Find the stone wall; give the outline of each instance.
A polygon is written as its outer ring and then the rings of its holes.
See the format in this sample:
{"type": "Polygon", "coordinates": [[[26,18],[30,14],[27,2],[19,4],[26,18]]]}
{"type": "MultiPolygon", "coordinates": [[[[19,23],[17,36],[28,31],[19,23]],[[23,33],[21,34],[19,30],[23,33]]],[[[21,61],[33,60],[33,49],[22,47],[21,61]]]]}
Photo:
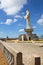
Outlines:
{"type": "Polygon", "coordinates": [[[22,60],[22,53],[20,52],[14,52],[12,53],[13,50],[10,49],[9,51],[3,44],[0,44],[1,45],[1,49],[4,54],[4,57],[5,55],[7,62],[8,60],[9,65],[23,65],[22,60]],[[10,52],[10,50],[11,50],[11,51],[10,52]]]}

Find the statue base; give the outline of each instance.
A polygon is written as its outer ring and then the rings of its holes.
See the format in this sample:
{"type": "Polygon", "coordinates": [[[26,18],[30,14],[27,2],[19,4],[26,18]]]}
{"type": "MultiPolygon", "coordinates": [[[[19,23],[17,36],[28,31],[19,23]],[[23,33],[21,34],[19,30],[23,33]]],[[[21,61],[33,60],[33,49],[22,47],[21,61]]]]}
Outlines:
{"type": "Polygon", "coordinates": [[[34,40],[38,40],[38,36],[36,34],[32,34],[33,29],[24,29],[26,33],[27,34],[22,34],[19,36],[19,40],[23,41],[34,40]]]}
{"type": "Polygon", "coordinates": [[[26,33],[32,33],[33,31],[33,29],[24,29],[26,33]]]}
{"type": "Polygon", "coordinates": [[[38,36],[35,34],[22,34],[20,35],[19,35],[18,39],[21,41],[28,41],[31,40],[29,41],[34,40],[39,40],[38,36]]]}

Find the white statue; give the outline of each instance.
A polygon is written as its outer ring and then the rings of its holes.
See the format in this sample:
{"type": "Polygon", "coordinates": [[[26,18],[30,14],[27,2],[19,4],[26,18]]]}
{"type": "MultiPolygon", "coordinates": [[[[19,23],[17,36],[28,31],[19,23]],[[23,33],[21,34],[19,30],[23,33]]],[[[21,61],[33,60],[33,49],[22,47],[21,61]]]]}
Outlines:
{"type": "Polygon", "coordinates": [[[30,23],[30,13],[27,9],[26,14],[24,17],[26,20],[26,28],[29,29],[31,28],[30,23]]]}

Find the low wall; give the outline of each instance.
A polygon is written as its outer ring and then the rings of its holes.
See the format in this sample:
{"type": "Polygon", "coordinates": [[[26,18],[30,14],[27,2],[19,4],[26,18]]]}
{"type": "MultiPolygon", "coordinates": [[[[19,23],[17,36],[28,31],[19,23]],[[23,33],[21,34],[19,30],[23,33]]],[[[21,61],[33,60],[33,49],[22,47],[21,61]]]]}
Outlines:
{"type": "Polygon", "coordinates": [[[20,52],[14,51],[9,47],[5,45],[6,44],[1,41],[0,43],[0,47],[3,53],[4,53],[4,57],[5,55],[7,62],[8,60],[9,65],[23,65],[22,60],[22,53],[20,52]]]}

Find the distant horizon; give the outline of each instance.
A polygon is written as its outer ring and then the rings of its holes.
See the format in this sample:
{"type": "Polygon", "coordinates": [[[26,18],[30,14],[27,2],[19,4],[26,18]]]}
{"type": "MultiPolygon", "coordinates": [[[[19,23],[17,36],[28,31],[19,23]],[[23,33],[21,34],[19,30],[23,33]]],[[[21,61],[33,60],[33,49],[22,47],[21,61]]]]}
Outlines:
{"type": "Polygon", "coordinates": [[[0,0],[0,38],[6,38],[8,36],[10,38],[16,38],[21,34],[25,34],[24,30],[26,27],[26,20],[22,17],[26,15],[26,10],[29,10],[30,14],[30,22],[33,29],[34,29],[33,34],[37,34],[37,36],[41,37],[39,36],[43,35],[43,0],[24,0],[26,1],[22,0],[0,0]]]}

